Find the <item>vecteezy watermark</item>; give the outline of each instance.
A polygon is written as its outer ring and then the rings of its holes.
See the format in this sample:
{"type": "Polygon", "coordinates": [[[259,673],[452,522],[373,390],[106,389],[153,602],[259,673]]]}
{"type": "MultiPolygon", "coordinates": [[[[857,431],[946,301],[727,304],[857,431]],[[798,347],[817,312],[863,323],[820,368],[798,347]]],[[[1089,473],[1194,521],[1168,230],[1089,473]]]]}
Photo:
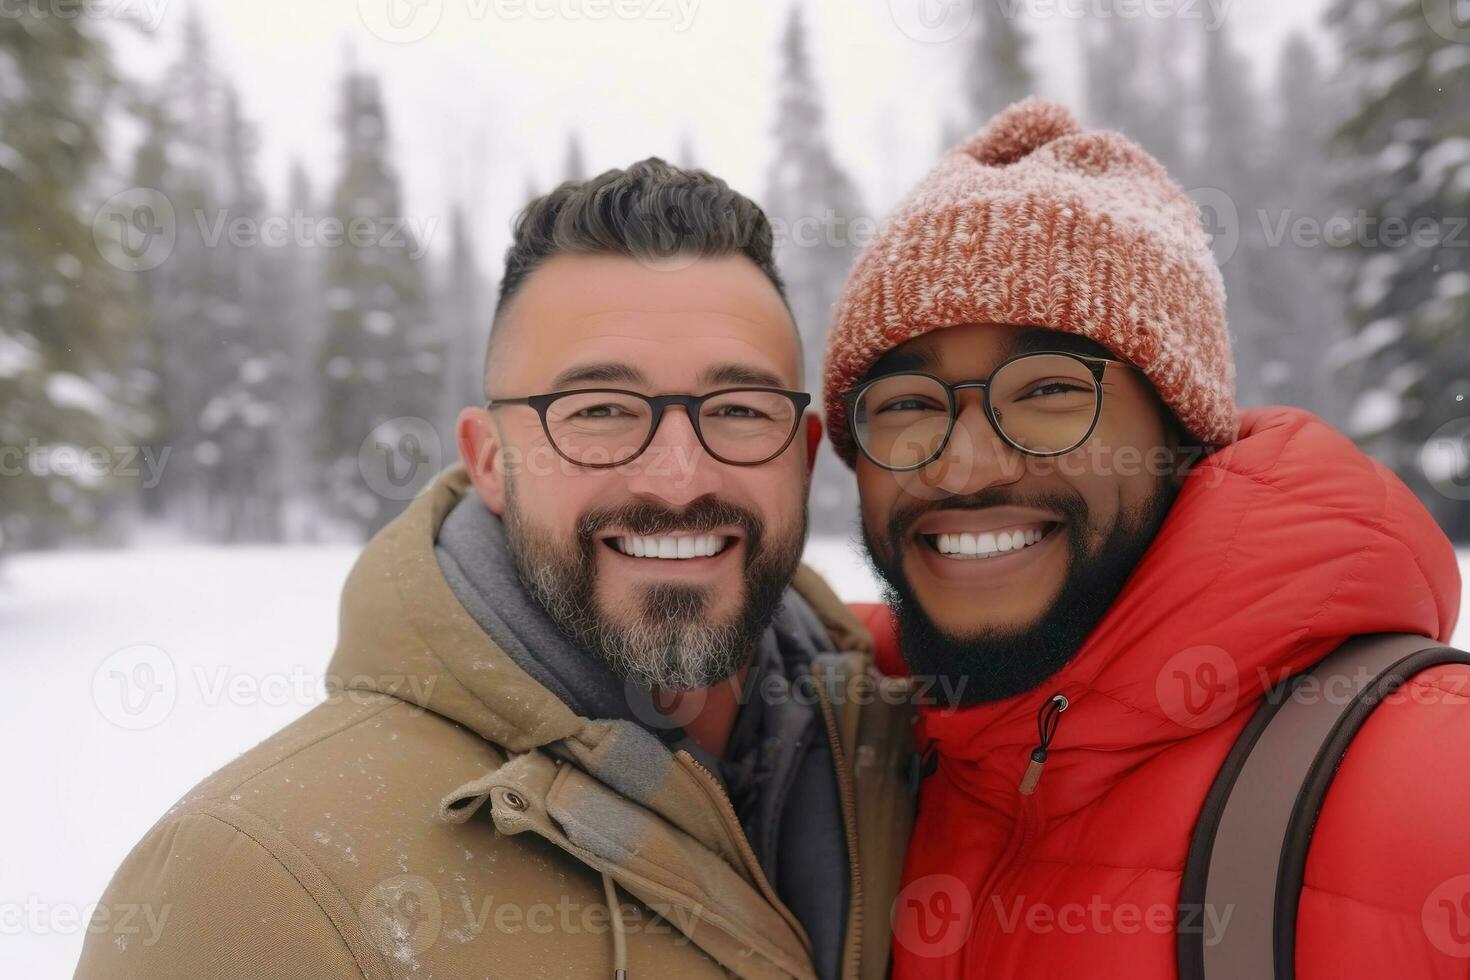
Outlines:
{"type": "Polygon", "coordinates": [[[1235,0],[979,0],[996,3],[1006,18],[1028,17],[1034,19],[1060,18],[1074,20],[1137,19],[1203,21],[1206,31],[1217,31],[1224,23],[1235,0]]]}
{"type": "Polygon", "coordinates": [[[1421,923],[1426,936],[1434,947],[1447,956],[1470,960],[1470,873],[1450,878],[1437,885],[1426,897],[1421,909],[1421,923]]]}
{"type": "Polygon", "coordinates": [[[121,728],[135,732],[155,727],[171,716],[183,696],[204,707],[312,707],[335,695],[361,701],[387,695],[421,707],[429,704],[437,680],[436,676],[401,673],[340,675],[320,673],[298,665],[284,670],[259,672],[239,670],[225,664],[195,664],[183,672],[168,653],[155,645],[137,644],[114,652],[103,659],[92,678],[93,703],[105,719],[121,728]]]}
{"type": "MultiPolygon", "coordinates": [[[[792,680],[778,673],[763,674],[758,683],[747,687],[734,677],[723,682],[737,704],[743,705],[755,699],[767,706],[794,704],[806,707],[817,706],[824,700],[833,707],[849,705],[954,705],[960,703],[970,680],[964,676],[911,674],[900,677],[885,676],[873,668],[845,679],[843,684],[824,686],[812,673],[803,674],[792,680]]],[[[670,729],[691,723],[704,709],[710,696],[721,689],[722,684],[684,692],[676,707],[665,711],[654,705],[648,696],[648,690],[633,676],[624,680],[626,702],[634,715],[648,728],[670,729]]]]}
{"type": "Polygon", "coordinates": [[[1171,903],[1160,902],[1143,905],[1135,903],[1110,901],[1094,894],[1085,902],[1073,901],[1060,903],[1029,900],[1024,896],[1013,896],[1008,901],[995,894],[990,900],[990,911],[994,912],[1001,932],[1010,935],[1021,933],[1040,935],[1133,935],[1143,933],[1174,935],[1181,910],[1183,920],[1194,932],[1202,932],[1205,946],[1215,946],[1223,939],[1233,913],[1233,906],[1217,908],[1208,904],[1182,909],[1171,903]]]}
{"type": "Polygon", "coordinates": [[[1259,208],[1243,213],[1229,193],[1215,187],[1203,186],[1185,190],[1185,195],[1193,202],[1217,263],[1223,267],[1235,255],[1247,230],[1265,248],[1288,246],[1305,249],[1358,247],[1366,249],[1395,249],[1409,247],[1417,249],[1470,248],[1470,215],[1379,216],[1362,209],[1336,212],[1325,216],[1298,212],[1290,208],[1259,208]],[[1245,226],[1252,220],[1258,225],[1258,232],[1245,226]]]}
{"type": "Polygon", "coordinates": [[[1450,703],[1461,703],[1470,697],[1470,681],[1458,673],[1435,677],[1432,683],[1421,683],[1408,676],[1388,675],[1383,687],[1375,689],[1370,684],[1379,674],[1360,666],[1349,672],[1294,676],[1289,669],[1281,668],[1274,671],[1261,667],[1255,669],[1260,688],[1265,691],[1264,700],[1274,704],[1284,704],[1287,700],[1306,705],[1322,703],[1344,706],[1358,699],[1375,706],[1407,703],[1423,706],[1450,703]]]}
{"type": "MultiPolygon", "coordinates": [[[[974,17],[975,0],[888,0],[890,18],[903,34],[916,41],[935,44],[949,42],[965,33],[974,17]]],[[[980,0],[980,2],[994,2],[994,0],[980,0]]]]}
{"type": "Polygon", "coordinates": [[[834,209],[828,208],[819,214],[770,217],[774,245],[778,251],[787,248],[851,248],[859,250],[866,247],[877,235],[879,223],[874,217],[866,215],[838,215],[834,209]]]}
{"type": "Polygon", "coordinates": [[[1470,0],[1421,0],[1421,9],[1424,17],[1432,30],[1441,37],[1454,43],[1470,44],[1470,0]]]}
{"type": "Polygon", "coordinates": [[[928,958],[942,958],[953,954],[963,947],[969,936],[973,922],[974,900],[969,889],[957,876],[942,873],[923,876],[912,881],[901,890],[893,903],[890,915],[894,941],[912,955],[928,958]]]}
{"type": "Polygon", "coordinates": [[[159,267],[171,256],[183,231],[206,249],[225,245],[239,249],[296,247],[305,249],[374,248],[401,251],[411,262],[422,259],[440,222],[436,216],[356,215],[344,218],[332,215],[314,215],[297,208],[288,214],[244,215],[225,209],[194,208],[181,217],[167,196],[154,188],[132,187],[104,201],[92,218],[93,239],[102,257],[112,265],[127,272],[144,272],[159,267]]]}
{"type": "Polygon", "coordinates": [[[104,717],[116,726],[129,730],[143,730],[156,726],[170,715],[178,697],[178,675],[173,659],[161,648],[148,644],[137,644],[115,651],[102,660],[93,676],[92,683],[93,702],[104,717]]]}
{"type": "Polygon", "coordinates": [[[72,935],[82,932],[90,934],[111,934],[118,949],[124,951],[135,942],[144,947],[154,946],[161,937],[172,909],[171,904],[127,903],[94,903],[48,902],[32,895],[21,901],[0,901],[0,935],[72,935]]]}
{"type": "Polygon", "coordinates": [[[1240,677],[1235,659],[1224,649],[1211,645],[1198,645],[1180,651],[1168,659],[1156,675],[1155,695],[1166,717],[1187,728],[1200,730],[1220,724],[1232,715],[1238,703],[1240,690],[1240,677]]]}
{"type": "MultiPolygon", "coordinates": [[[[1418,460],[1421,471],[1431,486],[1448,499],[1460,501],[1470,500],[1470,415],[1451,420],[1438,427],[1426,441],[1420,451],[1418,460]]],[[[1463,399],[1465,395],[1458,395],[1456,399],[1463,399]]]]}
{"type": "Polygon", "coordinates": [[[177,238],[177,219],[172,203],[164,194],[152,188],[134,187],[113,195],[95,213],[92,223],[93,238],[99,253],[109,264],[127,272],[143,272],[159,267],[173,251],[177,238]]]}
{"type": "Polygon", "coordinates": [[[0,0],[0,19],[18,19],[22,18],[67,20],[88,19],[127,21],[138,25],[150,32],[156,31],[161,23],[170,0],[0,0]]]}
{"type": "MultiPolygon", "coordinates": [[[[375,945],[384,955],[406,963],[430,950],[443,937],[460,946],[485,934],[550,936],[605,935],[611,931],[613,910],[600,896],[583,901],[564,893],[552,900],[525,902],[508,901],[492,895],[474,896],[460,888],[447,900],[433,882],[421,875],[403,874],[375,884],[359,905],[359,916],[375,945]]],[[[669,903],[622,902],[617,910],[622,934],[644,934],[668,936],[674,945],[689,944],[702,908],[669,903]]]]}
{"type": "Polygon", "coordinates": [[[23,446],[0,446],[0,478],[27,475],[38,477],[63,477],[86,483],[99,481],[107,478],[140,479],[143,489],[155,489],[161,481],[172,447],[166,445],[159,451],[150,446],[79,447],[72,445],[42,445],[33,437],[23,446]]]}
{"type": "Polygon", "coordinates": [[[345,220],[334,216],[309,215],[298,209],[288,215],[254,216],[234,215],[227,209],[208,210],[196,209],[193,214],[204,247],[216,247],[222,242],[238,248],[297,246],[303,248],[381,248],[402,250],[410,260],[417,261],[426,254],[428,244],[439,223],[437,217],[389,216],[356,215],[345,220]]]}
{"type": "Polygon", "coordinates": [[[1284,243],[1303,248],[1327,247],[1340,248],[1351,246],[1394,249],[1409,246],[1421,249],[1450,248],[1470,248],[1470,215],[1448,215],[1440,217],[1421,216],[1413,219],[1395,216],[1380,217],[1363,210],[1332,215],[1324,219],[1316,216],[1295,214],[1291,209],[1283,209],[1274,214],[1267,209],[1259,209],[1257,213],[1266,247],[1278,247],[1284,243]]]}
{"type": "MultiPolygon", "coordinates": [[[[1096,437],[1060,457],[1036,457],[1017,452],[996,454],[978,447],[967,426],[956,423],[941,454],[932,462],[916,470],[896,471],[891,474],[906,494],[919,499],[938,500],[953,494],[953,487],[966,485],[980,466],[996,469],[1001,476],[1019,478],[1022,474],[1043,477],[1059,474],[1066,477],[1111,476],[1130,478],[1146,475],[1159,479],[1186,475],[1211,488],[1223,481],[1225,475],[1222,468],[1198,465],[1208,457],[1203,447],[1165,447],[1112,446],[1096,437]]],[[[935,452],[939,437],[928,424],[915,425],[913,438],[903,437],[913,458],[924,458],[935,452]]]]}
{"type": "Polygon", "coordinates": [[[415,43],[426,38],[440,27],[449,4],[464,18],[477,22],[492,18],[504,22],[524,20],[541,21],[644,21],[670,24],[676,33],[683,33],[691,27],[701,0],[358,0],[357,6],[360,19],[369,32],[381,40],[397,44],[415,43]]]}
{"type": "Polygon", "coordinates": [[[388,420],[375,426],[359,446],[358,463],[359,472],[368,489],[383,499],[400,502],[411,500],[425,488],[442,467],[444,454],[442,442],[433,424],[422,418],[404,416],[388,420]]]}
{"type": "Polygon", "coordinates": [[[1209,243],[1217,264],[1223,267],[1234,255],[1239,245],[1241,232],[1239,212],[1232,197],[1221,189],[1207,186],[1186,189],[1185,194],[1194,204],[1203,231],[1209,243]]]}

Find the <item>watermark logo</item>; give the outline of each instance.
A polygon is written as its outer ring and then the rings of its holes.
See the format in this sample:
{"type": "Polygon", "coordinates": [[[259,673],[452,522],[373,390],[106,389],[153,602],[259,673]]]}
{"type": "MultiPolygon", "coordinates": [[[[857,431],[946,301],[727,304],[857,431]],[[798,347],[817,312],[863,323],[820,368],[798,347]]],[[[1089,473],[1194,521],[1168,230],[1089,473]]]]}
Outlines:
{"type": "Polygon", "coordinates": [[[0,901],[0,936],[75,935],[84,932],[90,935],[111,935],[111,945],[123,953],[134,943],[146,948],[156,945],[161,938],[172,909],[171,904],[99,903],[80,905],[70,902],[48,902],[32,894],[22,901],[0,901]]]}
{"type": "Polygon", "coordinates": [[[444,14],[444,0],[357,0],[359,18],[370,33],[384,41],[397,44],[410,44],[424,39],[437,28],[444,14]]]}
{"type": "Polygon", "coordinates": [[[1459,501],[1470,500],[1470,416],[1450,420],[1441,426],[1427,439],[1419,454],[1419,466],[1426,479],[1434,489],[1447,498],[1459,501]]]}
{"type": "Polygon", "coordinates": [[[178,696],[178,674],[172,658],[156,645],[138,644],[115,651],[104,658],[94,674],[92,684],[93,700],[99,711],[109,722],[128,730],[144,730],[156,726],[170,715],[178,696]]]}
{"type": "MultiPolygon", "coordinates": [[[[698,0],[463,0],[462,7],[455,8],[471,21],[477,22],[492,18],[504,22],[520,20],[605,21],[613,19],[664,22],[672,24],[675,32],[681,33],[689,29],[697,12],[698,0]]],[[[358,0],[358,16],[370,33],[388,43],[407,44],[424,40],[440,26],[445,12],[444,0],[358,0]]]]}
{"type": "Polygon", "coordinates": [[[402,502],[413,499],[440,470],[444,454],[441,440],[433,425],[426,420],[415,417],[399,417],[381,423],[363,440],[358,453],[359,472],[368,488],[383,499],[402,502]]]}
{"type": "Polygon", "coordinates": [[[1228,652],[1216,646],[1202,645],[1180,651],[1168,660],[1156,676],[1156,697],[1166,716],[1177,723],[1191,729],[1205,729],[1223,722],[1233,713],[1239,699],[1239,678],[1237,666],[1228,652]]]}
{"type": "Polygon", "coordinates": [[[1218,265],[1222,267],[1228,263],[1238,248],[1241,237],[1241,224],[1239,211],[1232,197],[1220,188],[1203,186],[1186,190],[1185,194],[1193,203],[1203,230],[1218,265]]]}
{"type": "Polygon", "coordinates": [[[1219,30],[1227,19],[1233,0],[992,0],[999,4],[1003,16],[1012,20],[1022,16],[1038,20],[1058,18],[1073,20],[1135,20],[1144,19],[1159,20],[1202,21],[1205,30],[1211,32],[1219,30]]]}
{"type": "Polygon", "coordinates": [[[1453,43],[1465,44],[1470,42],[1470,0],[1421,0],[1422,12],[1431,29],[1439,36],[1453,43]]]}
{"type": "Polygon", "coordinates": [[[93,240],[104,260],[118,269],[129,272],[143,272],[156,268],[164,262],[173,251],[177,238],[177,221],[173,205],[165,195],[152,188],[134,187],[112,196],[95,213],[92,223],[93,240]]]}
{"type": "Polygon", "coordinates": [[[33,18],[38,19],[75,20],[81,18],[130,22],[149,32],[155,32],[161,24],[170,0],[0,0],[0,18],[7,19],[33,18]]]}
{"type": "Polygon", "coordinates": [[[408,963],[431,948],[439,937],[443,922],[441,898],[436,888],[425,877],[414,875],[400,875],[378,883],[366,896],[359,907],[359,916],[373,942],[384,956],[400,963],[408,963]]]}
{"type": "Polygon", "coordinates": [[[1452,877],[1438,885],[1426,898],[1421,910],[1421,922],[1426,935],[1434,947],[1448,956],[1470,960],[1470,874],[1452,877]]]}
{"type": "Polygon", "coordinates": [[[974,905],[972,895],[959,878],[948,874],[932,874],[917,879],[901,889],[891,909],[894,940],[913,955],[939,959],[957,952],[967,942],[973,919],[974,905]]]}
{"type": "Polygon", "coordinates": [[[974,14],[974,0],[889,0],[888,5],[891,19],[901,32],[913,40],[923,43],[943,43],[956,39],[968,29],[974,14]]]}

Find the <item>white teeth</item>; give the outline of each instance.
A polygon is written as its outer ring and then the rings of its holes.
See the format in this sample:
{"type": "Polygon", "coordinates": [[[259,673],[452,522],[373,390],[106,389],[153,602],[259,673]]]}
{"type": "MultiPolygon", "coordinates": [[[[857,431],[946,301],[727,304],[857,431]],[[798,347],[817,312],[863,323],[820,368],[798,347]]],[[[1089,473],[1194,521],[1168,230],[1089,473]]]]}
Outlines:
{"type": "Polygon", "coordinates": [[[615,548],[624,554],[642,558],[683,559],[713,556],[723,551],[729,541],[722,535],[701,535],[647,536],[627,535],[613,538],[612,542],[615,548]]]}
{"type": "Polygon", "coordinates": [[[1000,532],[983,532],[979,534],[964,532],[948,532],[929,536],[940,553],[953,559],[985,558],[1022,549],[1041,541],[1046,534],[1042,525],[1000,532]]]}

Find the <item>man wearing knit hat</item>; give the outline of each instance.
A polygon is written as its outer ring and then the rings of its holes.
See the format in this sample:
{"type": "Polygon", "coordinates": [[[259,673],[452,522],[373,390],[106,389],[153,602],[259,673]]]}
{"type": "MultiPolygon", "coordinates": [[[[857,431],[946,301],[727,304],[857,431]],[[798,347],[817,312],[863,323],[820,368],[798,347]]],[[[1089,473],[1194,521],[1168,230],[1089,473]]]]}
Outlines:
{"type": "MultiPolygon", "coordinates": [[[[1181,883],[1194,827],[1220,766],[1265,693],[1361,633],[1411,633],[1447,641],[1458,615],[1460,581],[1451,546],[1405,485],[1314,416],[1284,407],[1237,412],[1222,282],[1193,202],[1142,149],[1119,134],[1085,131],[1063,107],[1033,98],[1008,109],[947,155],[897,209],[859,260],[837,306],[824,369],[828,433],[859,479],[864,540],[890,601],[863,611],[876,636],[896,638],[889,665],[925,678],[949,701],[922,710],[917,738],[927,760],[903,890],[892,910],[896,977],[1175,977],[1181,883]]],[[[1414,697],[1382,705],[1352,742],[1317,817],[1296,916],[1294,965],[1301,978],[1463,975],[1470,959],[1470,841],[1457,824],[1470,805],[1470,780],[1453,778],[1470,748],[1470,672],[1448,664],[1413,676],[1414,697]]],[[[1219,942],[1235,909],[1205,908],[1204,943],[1219,942]]]]}

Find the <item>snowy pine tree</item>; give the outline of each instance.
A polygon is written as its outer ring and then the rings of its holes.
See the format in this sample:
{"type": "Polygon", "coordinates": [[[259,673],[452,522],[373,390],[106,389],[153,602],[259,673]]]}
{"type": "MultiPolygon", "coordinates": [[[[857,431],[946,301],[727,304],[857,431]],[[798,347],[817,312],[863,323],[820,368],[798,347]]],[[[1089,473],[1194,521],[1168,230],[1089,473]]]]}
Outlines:
{"type": "Polygon", "coordinates": [[[428,303],[420,245],[407,227],[397,175],[391,163],[387,119],[377,78],[349,68],[341,85],[342,170],[332,196],[330,215],[345,228],[359,228],[356,244],[349,235],[339,247],[327,248],[325,276],[328,328],[322,363],[325,413],[323,432],[327,497],[334,514],[372,534],[400,511],[406,496],[387,496],[376,490],[358,462],[360,452],[383,454],[374,464],[394,481],[428,482],[432,467],[443,460],[443,447],[423,445],[423,433],[434,429],[443,400],[443,346],[428,303]]]}
{"type": "MultiPolygon", "coordinates": [[[[774,159],[770,168],[764,204],[776,234],[778,264],[787,286],[789,301],[802,338],[806,361],[806,387],[819,399],[821,390],[821,360],[833,305],[847,273],[872,229],[855,185],[833,155],[826,141],[822,109],[807,48],[805,28],[799,10],[794,5],[781,43],[782,75],[779,84],[774,159]]],[[[825,533],[847,533],[856,518],[856,489],[845,466],[826,449],[819,457],[812,488],[813,530],[825,533]]]]}
{"type": "Polygon", "coordinates": [[[1344,51],[1339,84],[1349,93],[1346,117],[1336,134],[1336,152],[1347,159],[1342,178],[1343,197],[1361,204],[1358,240],[1346,249],[1349,314],[1356,333],[1351,354],[1370,386],[1359,395],[1349,419],[1349,431],[1418,490],[1449,533],[1464,541],[1470,532],[1470,310],[1470,133],[1464,110],[1470,103],[1470,45],[1455,43],[1437,31],[1419,3],[1406,0],[1337,0],[1327,15],[1344,51]]]}
{"type": "Polygon", "coordinates": [[[62,18],[22,6],[0,18],[0,468],[0,551],[109,538],[109,517],[140,481],[124,472],[128,461],[117,454],[149,438],[152,426],[148,398],[156,377],[137,369],[148,342],[130,275],[108,264],[99,248],[117,231],[106,222],[92,223],[85,194],[105,164],[104,115],[115,108],[119,92],[105,44],[92,33],[88,18],[62,18]]]}
{"type": "Polygon", "coordinates": [[[160,265],[139,273],[160,348],[161,399],[166,409],[166,442],[174,452],[150,507],[194,536],[217,541],[270,541],[280,539],[280,475],[273,466],[276,430],[286,383],[284,342],[260,231],[266,208],[265,197],[254,172],[255,134],[241,112],[238,94],[215,69],[205,28],[195,9],[184,20],[181,54],[171,73],[146,107],[144,138],[135,155],[133,183],[160,192],[172,207],[177,240],[160,265]]]}

